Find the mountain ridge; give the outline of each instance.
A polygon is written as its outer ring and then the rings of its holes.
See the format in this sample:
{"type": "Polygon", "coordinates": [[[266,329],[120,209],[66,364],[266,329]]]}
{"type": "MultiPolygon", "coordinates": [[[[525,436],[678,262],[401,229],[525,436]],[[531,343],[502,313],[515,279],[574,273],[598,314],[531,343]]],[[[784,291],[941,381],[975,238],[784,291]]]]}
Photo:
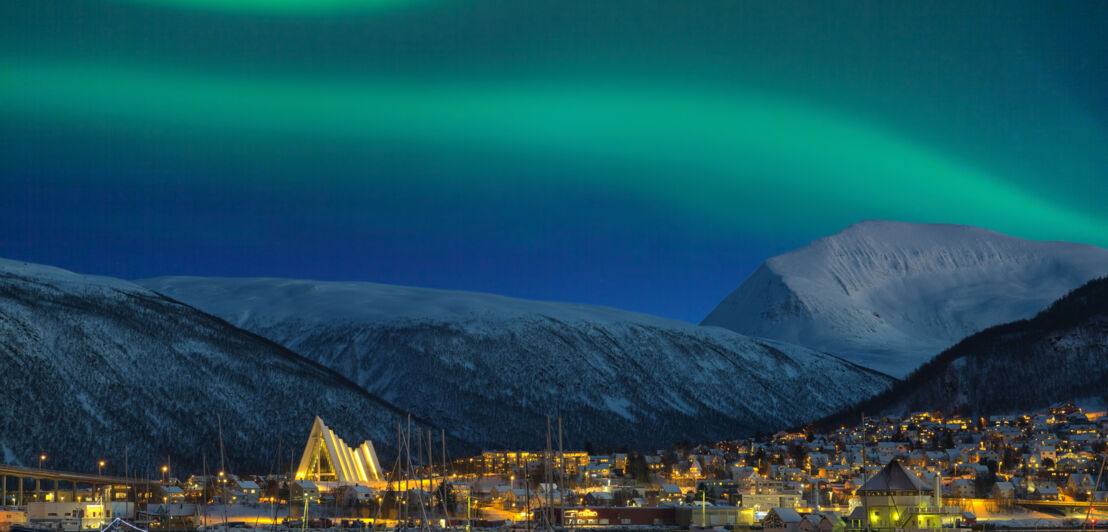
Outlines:
{"type": "Polygon", "coordinates": [[[781,427],[886,387],[891,378],[835,357],[779,342],[748,338],[727,330],[603,307],[522,300],[486,294],[364,283],[343,283],[279,279],[191,278],[143,279],[142,285],[213,313],[349,375],[367,390],[442,425],[460,427],[459,434],[470,440],[521,446],[540,444],[523,435],[541,433],[545,413],[560,412],[570,425],[572,442],[608,445],[662,445],[685,439],[720,439],[781,427]],[[843,382],[829,391],[815,385],[806,373],[819,371],[843,382]],[[805,402],[793,404],[784,397],[781,385],[792,385],[805,402]],[[481,419],[497,419],[503,427],[492,426],[481,419]]]}
{"type": "Polygon", "coordinates": [[[121,449],[127,448],[132,471],[153,469],[170,457],[177,471],[198,471],[204,454],[216,455],[219,423],[223,426],[229,464],[240,471],[265,472],[276,467],[269,457],[280,439],[293,449],[305,440],[313,418],[319,414],[348,439],[372,439],[383,454],[392,452],[395,423],[403,419],[403,412],[332,371],[264,338],[130,282],[107,277],[85,276],[53,267],[0,259],[0,371],[6,378],[0,393],[6,408],[0,410],[0,454],[6,463],[31,465],[41,451],[48,455],[53,467],[87,471],[96,460],[108,458],[110,472],[122,472],[121,449]]]}

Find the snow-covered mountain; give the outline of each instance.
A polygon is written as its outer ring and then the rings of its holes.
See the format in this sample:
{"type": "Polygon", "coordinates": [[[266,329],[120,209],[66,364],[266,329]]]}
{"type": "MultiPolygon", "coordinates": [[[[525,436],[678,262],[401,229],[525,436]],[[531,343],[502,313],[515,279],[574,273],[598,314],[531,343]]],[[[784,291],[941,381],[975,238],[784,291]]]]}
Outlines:
{"type": "Polygon", "coordinates": [[[95,470],[99,458],[108,461],[106,473],[123,475],[125,457],[135,475],[152,475],[169,457],[178,473],[199,472],[204,456],[210,469],[219,465],[219,421],[231,472],[263,473],[275,470],[279,440],[282,446],[282,466],[304,447],[315,416],[319,415],[350,442],[372,439],[385,454],[394,440],[399,412],[333,371],[307,360],[272,342],[134,284],[116,279],[80,275],[60,269],[0,259],[0,463],[34,465],[40,452],[48,456],[47,467],[80,471],[95,470]]]}
{"type": "Polygon", "coordinates": [[[892,379],[831,356],[778,342],[753,339],[728,331],[601,307],[520,300],[493,295],[362,283],[345,283],[268,279],[177,278],[139,281],[148,288],[214,314],[345,374],[370,392],[450,429],[465,439],[491,446],[542,446],[547,414],[562,415],[568,444],[660,446],[684,440],[709,440],[770,431],[820,417],[886,388],[892,379]]]}
{"type": "Polygon", "coordinates": [[[777,339],[830,353],[895,376],[902,376],[964,337],[988,327],[1034,315],[1056,299],[1089,280],[1108,273],[1108,250],[1083,244],[1029,241],[969,226],[866,221],[792,252],[769,259],[708,315],[701,324],[724,327],[740,333],[777,339]]]}
{"type": "Polygon", "coordinates": [[[925,364],[904,381],[896,383],[891,389],[855,407],[823,421],[824,426],[835,426],[858,419],[861,411],[869,415],[899,414],[922,411],[939,411],[965,414],[971,416],[1016,413],[1038,410],[1057,403],[1070,401],[1096,405],[1108,405],[1108,278],[1094,280],[1075,290],[1032,318],[993,327],[965,339],[925,364]]]}

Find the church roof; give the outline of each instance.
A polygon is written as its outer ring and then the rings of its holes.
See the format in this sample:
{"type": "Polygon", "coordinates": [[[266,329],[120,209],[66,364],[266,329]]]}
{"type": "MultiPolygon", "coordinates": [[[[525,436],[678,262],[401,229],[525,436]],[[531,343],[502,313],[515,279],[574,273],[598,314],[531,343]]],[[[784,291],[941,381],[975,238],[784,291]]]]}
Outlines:
{"type": "Polygon", "coordinates": [[[907,470],[899,460],[893,459],[879,472],[868,479],[857,492],[862,493],[873,491],[930,491],[931,489],[913,473],[907,470]]]}
{"type": "Polygon", "coordinates": [[[350,447],[339,437],[317,416],[314,421],[312,429],[295,477],[297,479],[333,480],[342,483],[352,483],[376,481],[382,480],[381,470],[372,441],[367,440],[357,447],[350,447]],[[329,478],[325,479],[321,476],[326,474],[329,478]]]}

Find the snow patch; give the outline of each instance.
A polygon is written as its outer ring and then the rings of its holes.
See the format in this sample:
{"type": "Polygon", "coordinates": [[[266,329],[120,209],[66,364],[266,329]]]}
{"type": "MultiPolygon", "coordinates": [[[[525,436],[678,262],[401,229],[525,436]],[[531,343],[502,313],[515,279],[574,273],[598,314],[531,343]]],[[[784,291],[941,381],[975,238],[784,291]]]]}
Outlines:
{"type": "Polygon", "coordinates": [[[602,398],[607,408],[625,419],[629,421],[635,421],[635,416],[629,411],[633,404],[625,398],[620,398],[604,395],[602,398]]]}

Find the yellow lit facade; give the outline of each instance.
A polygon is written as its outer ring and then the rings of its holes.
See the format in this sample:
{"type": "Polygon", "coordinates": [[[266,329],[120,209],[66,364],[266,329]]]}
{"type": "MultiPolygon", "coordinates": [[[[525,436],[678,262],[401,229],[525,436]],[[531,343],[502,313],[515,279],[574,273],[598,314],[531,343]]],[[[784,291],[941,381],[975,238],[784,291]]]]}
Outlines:
{"type": "Polygon", "coordinates": [[[295,476],[296,480],[328,481],[351,484],[383,481],[383,475],[372,442],[367,440],[356,448],[350,447],[330,429],[324,423],[321,418],[316,417],[306,447],[295,476]]]}
{"type": "MultiPolygon", "coordinates": [[[[514,470],[523,468],[529,463],[542,463],[545,459],[544,452],[522,451],[484,451],[480,458],[482,469],[487,474],[499,474],[506,475],[511,474],[514,470]]],[[[555,469],[561,468],[564,459],[566,475],[575,476],[586,466],[590,463],[590,458],[587,453],[579,451],[567,451],[563,453],[554,452],[551,457],[552,465],[555,469]]]]}

